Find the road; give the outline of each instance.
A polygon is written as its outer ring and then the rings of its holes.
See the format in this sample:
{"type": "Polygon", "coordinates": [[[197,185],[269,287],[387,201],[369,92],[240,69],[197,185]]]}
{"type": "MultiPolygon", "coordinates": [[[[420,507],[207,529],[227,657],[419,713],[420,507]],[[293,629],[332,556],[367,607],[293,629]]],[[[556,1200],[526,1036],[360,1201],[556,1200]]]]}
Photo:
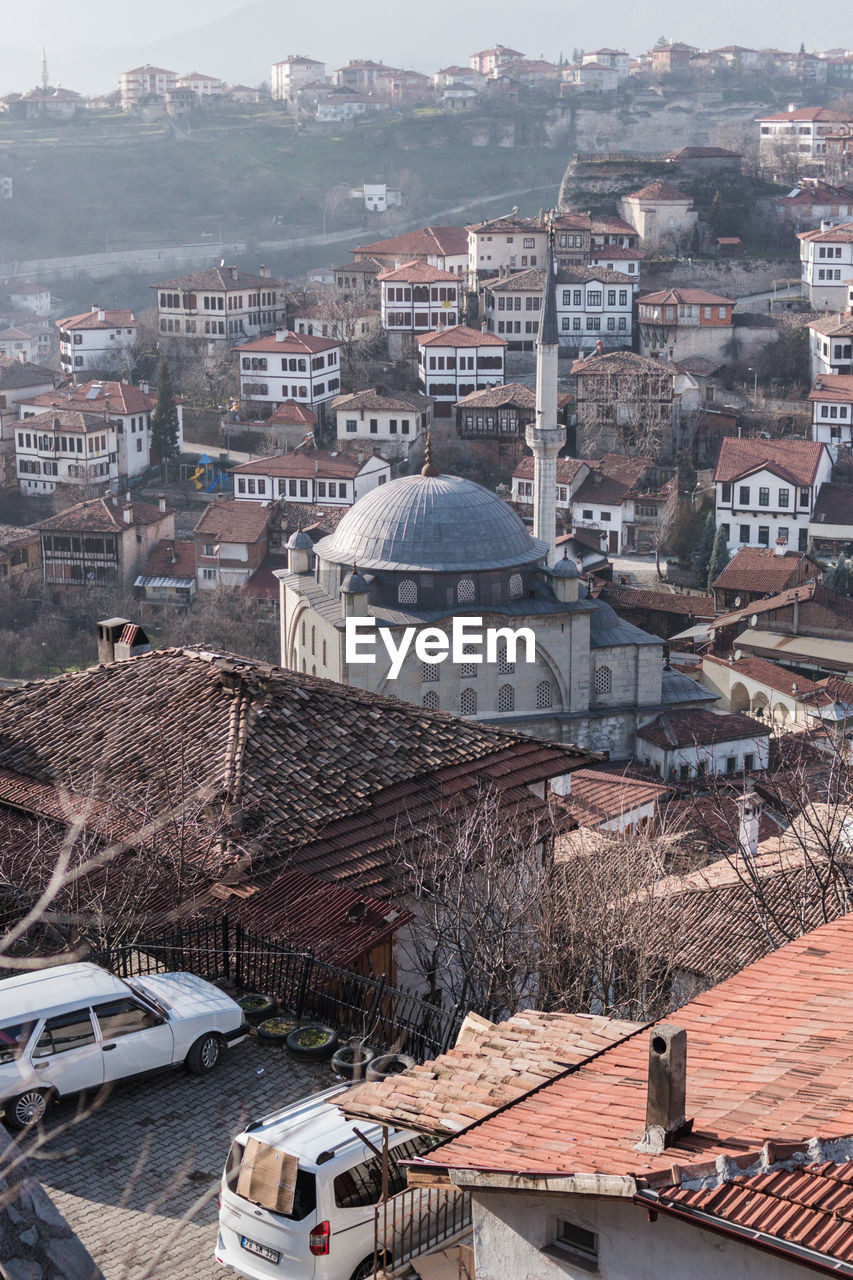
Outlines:
{"type": "MultiPolygon", "coordinates": [[[[140,1280],[151,1259],[159,1255],[150,1280],[228,1280],[229,1272],[214,1261],[217,1226],[217,1186],[232,1137],[250,1119],[267,1113],[335,1083],[328,1066],[299,1065],[278,1048],[267,1048],[253,1037],[228,1052],[212,1077],[195,1077],[181,1069],[143,1081],[119,1085],[99,1109],[45,1145],[32,1163],[46,1191],[102,1269],[107,1280],[140,1280]]],[[[48,1127],[56,1129],[74,1117],[75,1104],[66,1101],[52,1112],[48,1127]]]]}

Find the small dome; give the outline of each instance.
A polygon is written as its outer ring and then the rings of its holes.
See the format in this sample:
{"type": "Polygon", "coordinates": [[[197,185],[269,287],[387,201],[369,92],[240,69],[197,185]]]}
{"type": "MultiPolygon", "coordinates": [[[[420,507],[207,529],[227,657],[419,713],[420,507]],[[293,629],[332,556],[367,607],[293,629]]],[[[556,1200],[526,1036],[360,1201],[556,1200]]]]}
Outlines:
{"type": "Polygon", "coordinates": [[[552,577],[567,579],[580,578],[580,572],[574,561],[565,557],[558,561],[550,571],[552,577]]]}
{"type": "Polygon", "coordinates": [[[369,585],[366,579],[354,568],[353,571],[346,575],[342,583],[341,590],[343,594],[359,594],[369,592],[369,585]]]}
{"type": "Polygon", "coordinates": [[[299,528],[291,535],[286,544],[286,549],[299,550],[309,550],[313,549],[314,545],[309,535],[299,528]]]}
{"type": "Polygon", "coordinates": [[[405,570],[449,572],[487,570],[537,564],[546,557],[546,544],[532,537],[516,512],[497,495],[477,484],[452,475],[405,477],[374,489],[354,504],[331,535],[316,543],[315,550],[322,561],[340,564],[357,564],[365,570],[405,570]]]}

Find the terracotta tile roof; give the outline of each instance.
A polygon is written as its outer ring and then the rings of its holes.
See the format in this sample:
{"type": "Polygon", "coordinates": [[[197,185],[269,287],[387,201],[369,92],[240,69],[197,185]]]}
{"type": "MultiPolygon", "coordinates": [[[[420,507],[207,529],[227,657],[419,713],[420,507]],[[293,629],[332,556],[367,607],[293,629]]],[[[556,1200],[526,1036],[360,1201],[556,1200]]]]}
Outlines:
{"type": "Polygon", "coordinates": [[[668,1188],[653,1197],[654,1208],[665,1213],[675,1211],[680,1220],[704,1227],[711,1221],[742,1229],[744,1240],[755,1240],[755,1232],[771,1237],[776,1249],[793,1246],[788,1255],[793,1266],[802,1259],[797,1247],[826,1258],[825,1268],[836,1274],[851,1274],[850,1267],[838,1268],[838,1261],[853,1265],[853,1234],[849,1228],[853,1216],[853,1159],[838,1164],[828,1160],[802,1165],[807,1149],[802,1146],[799,1161],[786,1160],[758,1173],[728,1176],[709,1188],[681,1187],[668,1188]]]}
{"type": "Polygon", "coordinates": [[[287,554],[268,553],[246,583],[240,589],[241,594],[254,599],[278,602],[280,594],[280,583],[275,571],[287,569],[287,554]]]}
{"type": "Polygon", "coordinates": [[[103,432],[107,424],[106,410],[86,412],[76,409],[64,408],[48,409],[36,415],[26,418],[27,430],[46,431],[57,431],[86,434],[90,432],[103,432]]]}
{"type": "Polygon", "coordinates": [[[263,290],[276,289],[284,290],[286,286],[284,281],[241,271],[231,266],[218,266],[174,278],[152,285],[154,289],[204,290],[222,290],[233,291],[241,289],[263,290]]]}
{"type": "MultiPolygon", "coordinates": [[[[818,526],[822,524],[850,526],[853,534],[853,485],[828,482],[821,486],[809,526],[818,526]]],[[[820,536],[818,529],[815,535],[820,536]]]]}
{"type": "Polygon", "coordinates": [[[702,289],[678,287],[656,291],[651,293],[640,295],[637,300],[639,304],[654,304],[719,305],[735,306],[735,300],[730,298],[717,295],[702,289]]]}
{"type": "Polygon", "coordinates": [[[674,376],[681,371],[677,366],[665,360],[642,356],[636,353],[627,351],[615,351],[599,355],[593,354],[582,360],[578,360],[573,363],[571,370],[573,376],[628,374],[640,376],[651,375],[658,377],[664,372],[674,376]]]}
{"type": "MultiPolygon", "coordinates": [[[[590,260],[601,260],[608,258],[614,261],[618,260],[639,261],[644,257],[642,250],[634,247],[608,244],[602,245],[591,244],[589,251],[590,260]]],[[[621,276],[623,282],[626,278],[624,273],[614,273],[621,276]]]]}
{"type": "Polygon", "coordinates": [[[853,222],[835,225],[827,230],[819,229],[798,233],[798,238],[802,241],[810,243],[848,243],[853,242],[853,222]]]}
{"type": "Polygon", "coordinates": [[[381,282],[445,283],[450,282],[458,286],[460,285],[460,277],[450,272],[434,267],[423,261],[415,260],[395,268],[390,268],[381,272],[376,278],[381,282]]]}
{"type": "MultiPolygon", "coordinates": [[[[330,963],[347,967],[389,938],[414,918],[411,912],[393,906],[386,900],[372,898],[346,886],[328,883],[292,866],[287,868],[270,884],[247,898],[236,895],[225,896],[229,915],[247,927],[262,931],[265,937],[274,937],[293,949],[311,952],[330,963]]],[[[222,886],[222,894],[227,895],[227,887],[222,886]]]]}
{"type": "Polygon", "coordinates": [[[373,390],[365,390],[339,395],[332,402],[332,408],[338,412],[354,410],[394,411],[424,413],[434,404],[432,398],[413,393],[401,392],[385,393],[373,390]]]}
{"type": "Polygon", "coordinates": [[[58,375],[52,370],[38,366],[30,362],[22,362],[12,357],[0,355],[0,391],[30,386],[42,385],[46,383],[55,383],[58,375]]]}
{"type": "Polygon", "coordinates": [[[728,149],[712,146],[708,147],[696,146],[686,146],[669,153],[670,158],[681,160],[688,159],[733,158],[742,158],[741,153],[736,153],[728,149]]]}
{"type": "Polygon", "coordinates": [[[135,315],[132,310],[122,309],[108,309],[102,308],[104,315],[104,320],[99,320],[99,309],[94,307],[91,311],[57,320],[56,324],[61,328],[73,330],[88,330],[111,329],[123,327],[133,327],[137,324],[135,315]]]}
{"type": "Polygon", "coordinates": [[[114,532],[124,530],[130,526],[154,524],[174,514],[173,508],[164,513],[156,506],[135,501],[131,503],[104,498],[98,498],[77,504],[36,524],[34,528],[44,531],[101,532],[114,532]],[[130,510],[130,520],[126,521],[123,514],[130,510]]]}
{"type": "Polygon", "coordinates": [[[468,251],[468,239],[466,229],[454,226],[431,226],[415,231],[364,245],[360,245],[353,251],[365,254],[391,254],[403,257],[408,255],[451,256],[465,255],[468,251]]]}
{"type": "Polygon", "coordinates": [[[162,539],[156,542],[149,552],[142,575],[148,577],[163,577],[195,579],[195,543],[193,539],[174,539],[162,539]]]}
{"type": "MultiPolygon", "coordinates": [[[[626,286],[627,278],[624,274],[599,267],[578,267],[559,267],[555,277],[557,285],[597,282],[626,286]]],[[[486,288],[491,292],[502,293],[528,292],[538,294],[543,294],[545,282],[545,268],[533,268],[493,282],[487,282],[486,288]]],[[[607,256],[605,251],[601,256],[607,256]]]]}
{"type": "Polygon", "coordinates": [[[494,232],[501,233],[545,232],[547,229],[542,221],[536,218],[530,218],[510,214],[466,226],[466,231],[481,234],[485,234],[494,232]]]}
{"type": "Polygon", "coordinates": [[[669,202],[682,202],[691,203],[692,197],[680,191],[674,185],[659,179],[630,194],[626,199],[638,199],[650,201],[669,202]]]}
{"type": "Polygon", "coordinates": [[[755,118],[758,123],[773,122],[812,122],[847,122],[850,118],[849,113],[834,111],[821,107],[805,107],[770,115],[755,118]]]}
{"type": "MultiPolygon", "coordinates": [[[[557,480],[564,483],[570,483],[583,467],[593,467],[597,464],[588,460],[565,457],[556,458],[557,480]]],[[[520,459],[513,471],[513,478],[533,478],[535,459],[531,456],[525,456],[520,459]]]]}
{"type": "Polygon", "coordinates": [[[664,713],[637,731],[637,737],[665,749],[671,749],[770,736],[770,727],[748,716],[713,712],[700,707],[664,713]]]}
{"type": "Polygon", "coordinates": [[[160,650],[127,660],[0,692],[0,805],[57,818],[65,817],[64,790],[81,790],[83,807],[122,795],[128,804],[138,795],[157,812],[168,807],[168,787],[176,778],[161,762],[178,760],[194,787],[243,810],[262,833],[251,875],[269,867],[273,878],[293,857],[301,869],[372,893],[393,883],[403,816],[415,814],[413,831],[438,814],[447,824],[455,821],[454,805],[469,804],[482,785],[496,785],[513,811],[526,802],[542,805],[527,787],[590,762],[588,753],[423,709],[404,702],[241,658],[197,648],[160,650]]]}
{"type": "Polygon", "coordinates": [[[621,506],[631,489],[631,485],[626,482],[604,474],[599,470],[594,470],[587,475],[578,489],[573,495],[573,501],[579,503],[587,502],[597,504],[617,506],[621,506]]]}
{"type": "MultiPolygon", "coordinates": [[[[713,858],[738,853],[739,812],[737,805],[737,793],[720,789],[714,794],[693,794],[669,801],[663,811],[663,826],[668,833],[681,838],[690,851],[687,867],[694,867],[706,854],[713,858]]],[[[766,806],[760,811],[758,835],[760,843],[780,834],[780,826],[766,806]]],[[[726,975],[744,966],[734,958],[726,975]]],[[[759,950],[750,954],[749,959],[754,959],[765,952],[759,950]]]]}
{"type": "Polygon", "coordinates": [[[524,1010],[505,1021],[473,1028],[455,1048],[406,1072],[377,1083],[364,1083],[349,1090],[338,1104],[345,1115],[437,1134],[453,1134],[561,1074],[568,1064],[579,1064],[637,1030],[640,1024],[596,1016],[524,1010]]]}
{"type": "MultiPolygon", "coordinates": [[[[776,595],[787,587],[796,578],[801,576],[805,561],[811,562],[804,552],[788,551],[778,556],[773,549],[766,548],[744,547],[738,550],[733,558],[713,582],[713,588],[720,590],[743,590],[753,593],[758,592],[776,595]]],[[[815,573],[820,570],[815,565],[815,573]]]]}
{"type": "Polygon", "coordinates": [[[214,502],[208,506],[194,527],[196,538],[200,535],[215,542],[242,543],[250,544],[260,541],[266,533],[271,515],[269,508],[259,503],[222,499],[214,502]]]}
{"type": "Polygon", "coordinates": [[[112,414],[124,416],[152,412],[156,406],[156,398],[136,386],[118,381],[91,382],[64,387],[59,391],[48,392],[33,397],[26,402],[31,405],[58,408],[78,407],[87,411],[105,410],[112,414]]]}
{"type": "Polygon", "coordinates": [[[4,524],[0,524],[0,550],[5,552],[15,547],[39,541],[38,529],[4,524]]]}
{"type": "Polygon", "coordinates": [[[506,348],[506,340],[490,333],[470,328],[462,324],[446,328],[418,337],[419,346],[433,346],[463,348],[486,346],[499,346],[506,348]]]}
{"type": "Polygon", "coordinates": [[[293,354],[312,355],[340,348],[340,341],[308,335],[297,334],[292,331],[285,331],[281,341],[277,335],[257,339],[233,348],[238,352],[249,352],[254,351],[278,354],[293,354]]]}
{"type": "Polygon", "coordinates": [[[762,467],[784,471],[791,482],[801,486],[810,486],[814,481],[818,467],[825,452],[825,445],[815,441],[802,441],[786,439],[765,440],[753,438],[723,437],[714,477],[715,483],[732,482],[762,467]]]}
{"type": "Polygon", "coordinates": [[[821,374],[816,379],[808,397],[809,401],[834,402],[849,403],[853,402],[853,375],[827,374],[821,374]]]}
{"type": "Polygon", "coordinates": [[[321,450],[313,450],[309,452],[294,452],[257,459],[231,467],[232,474],[249,474],[279,477],[317,477],[325,479],[342,477],[353,478],[365,464],[355,454],[344,452],[333,453],[321,450]]]}
{"type": "Polygon", "coordinates": [[[853,682],[837,676],[829,676],[815,683],[803,698],[802,701],[810,705],[819,706],[824,706],[836,703],[853,707],[853,682]]]}
{"type": "Polygon", "coordinates": [[[702,662],[724,667],[737,674],[760,683],[778,692],[791,696],[806,694],[814,690],[817,686],[811,680],[799,673],[795,675],[776,664],[763,658],[751,656],[730,661],[726,659],[710,655],[704,655],[702,662]]]}
{"type": "Polygon", "coordinates": [[[651,610],[700,618],[713,618],[715,611],[714,596],[669,592],[625,586],[606,584],[601,596],[616,609],[634,609],[651,610]]]}
{"type": "Polygon", "coordinates": [[[840,187],[831,186],[821,181],[811,181],[786,195],[777,197],[775,202],[784,208],[793,205],[802,206],[842,204],[853,203],[853,191],[840,187]]]}
{"type": "Polygon", "coordinates": [[[803,1141],[817,1134],[830,1139],[853,1132],[853,1113],[849,1085],[853,1061],[853,915],[841,917],[784,946],[683,1006],[667,1018],[687,1032],[687,1112],[694,1121],[692,1134],[680,1136],[658,1156],[633,1150],[644,1131],[648,1072],[648,1036],[638,1033],[470,1128],[415,1162],[416,1166],[552,1177],[589,1173],[623,1175],[645,1184],[671,1185],[672,1167],[715,1174],[717,1156],[738,1157],[766,1141],[803,1141]]]}
{"type": "Polygon", "coordinates": [[[311,409],[292,400],[285,400],[267,420],[270,424],[287,425],[296,425],[310,427],[316,426],[317,416],[311,409]]]}
{"type": "Polygon", "coordinates": [[[570,811],[580,827],[599,827],[603,824],[616,820],[635,809],[652,803],[656,805],[664,798],[672,794],[672,788],[664,784],[645,778],[634,777],[622,771],[595,769],[580,769],[571,775],[571,791],[568,799],[570,811]]]}

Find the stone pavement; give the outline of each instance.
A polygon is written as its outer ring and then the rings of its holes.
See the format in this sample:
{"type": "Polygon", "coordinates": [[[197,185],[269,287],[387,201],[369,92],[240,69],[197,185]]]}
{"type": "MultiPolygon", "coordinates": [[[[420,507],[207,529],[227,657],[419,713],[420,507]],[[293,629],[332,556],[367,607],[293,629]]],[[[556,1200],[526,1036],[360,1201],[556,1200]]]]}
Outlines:
{"type": "Polygon", "coordinates": [[[181,1069],[144,1080],[122,1084],[77,1124],[72,1123],[78,1108],[72,1100],[61,1103],[48,1116],[47,1131],[54,1135],[33,1160],[33,1170],[56,1205],[110,1280],[223,1280],[236,1275],[215,1263],[218,1183],[233,1135],[248,1121],[336,1083],[328,1065],[311,1066],[294,1063],[283,1050],[267,1047],[252,1037],[228,1052],[211,1077],[196,1077],[181,1069]]]}

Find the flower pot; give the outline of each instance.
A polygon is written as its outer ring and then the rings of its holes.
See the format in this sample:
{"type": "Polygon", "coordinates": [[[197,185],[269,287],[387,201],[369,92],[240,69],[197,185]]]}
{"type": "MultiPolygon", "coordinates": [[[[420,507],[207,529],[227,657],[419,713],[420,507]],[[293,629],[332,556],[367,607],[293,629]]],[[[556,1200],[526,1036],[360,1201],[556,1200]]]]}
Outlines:
{"type": "Polygon", "coordinates": [[[258,1039],[273,1045],[284,1046],[287,1042],[288,1038],[299,1026],[298,1021],[295,1017],[285,1014],[265,1020],[256,1027],[258,1039]]]}
{"type": "Polygon", "coordinates": [[[415,1059],[408,1055],[402,1054],[388,1054],[376,1057],[367,1067],[366,1077],[368,1081],[380,1081],[391,1075],[401,1074],[417,1065],[415,1059]]]}
{"type": "Polygon", "coordinates": [[[274,1016],[277,1006],[277,1002],[273,997],[265,993],[248,993],[236,1001],[240,1006],[249,1025],[256,1027],[262,1022],[274,1016]]]}
{"type": "Polygon", "coordinates": [[[338,1045],[338,1034],[333,1028],[320,1024],[307,1023],[291,1032],[287,1039],[287,1048],[293,1058],[298,1061],[309,1062],[323,1061],[332,1056],[338,1045]]]}

